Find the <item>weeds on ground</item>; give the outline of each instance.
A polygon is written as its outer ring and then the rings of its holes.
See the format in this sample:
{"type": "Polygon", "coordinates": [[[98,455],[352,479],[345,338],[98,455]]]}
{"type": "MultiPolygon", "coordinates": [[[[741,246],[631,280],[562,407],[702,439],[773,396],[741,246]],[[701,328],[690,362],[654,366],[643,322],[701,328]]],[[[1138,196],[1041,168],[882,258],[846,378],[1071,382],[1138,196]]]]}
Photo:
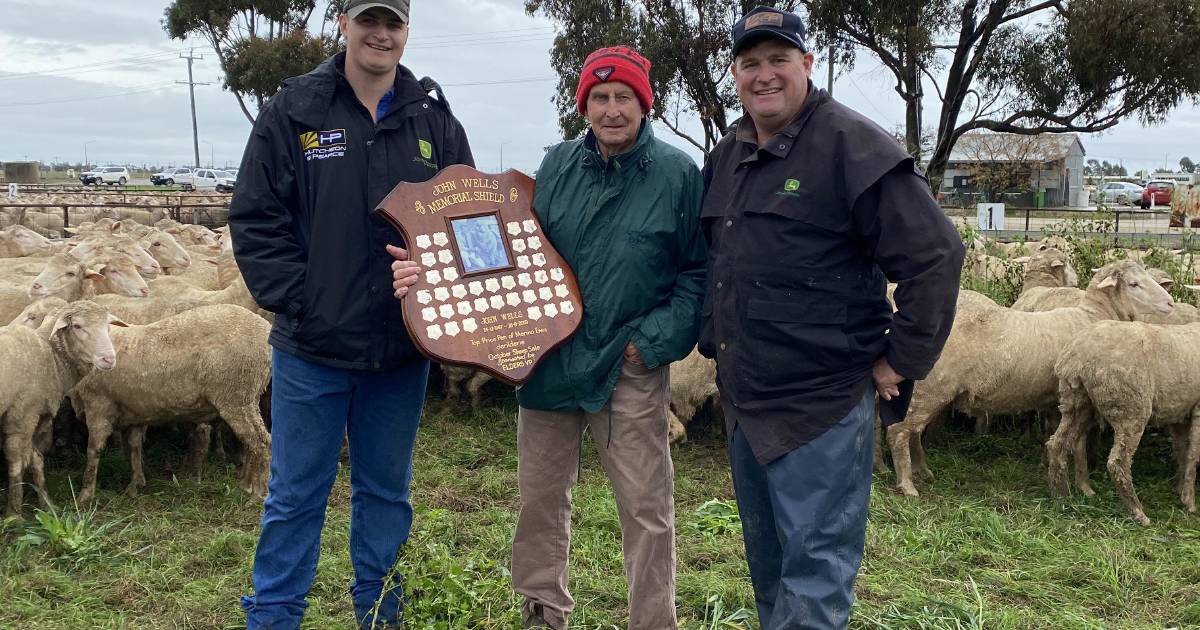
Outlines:
{"type": "MultiPolygon", "coordinates": [[[[99,517],[96,505],[80,508],[73,495],[71,507],[57,508],[50,504],[44,509],[36,509],[33,522],[24,527],[24,532],[15,539],[17,550],[39,549],[48,559],[69,563],[76,566],[101,559],[106,551],[107,540],[111,533],[125,521],[123,517],[105,521],[99,517]]],[[[12,519],[11,527],[15,528],[17,519],[12,519]]]]}

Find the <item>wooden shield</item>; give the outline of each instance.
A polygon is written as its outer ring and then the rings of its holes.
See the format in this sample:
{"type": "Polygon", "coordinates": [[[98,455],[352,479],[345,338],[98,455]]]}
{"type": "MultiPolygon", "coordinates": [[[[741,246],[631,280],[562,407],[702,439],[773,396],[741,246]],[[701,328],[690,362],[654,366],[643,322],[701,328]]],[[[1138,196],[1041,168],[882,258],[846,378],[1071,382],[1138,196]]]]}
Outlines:
{"type": "Polygon", "coordinates": [[[569,339],[581,325],[583,305],[574,273],[546,237],[532,209],[534,181],[515,169],[501,174],[485,174],[463,164],[445,168],[432,179],[421,183],[400,183],[375,209],[402,234],[412,260],[422,265],[418,281],[402,300],[405,324],[419,350],[435,361],[479,368],[514,386],[526,381],[539,362],[551,351],[569,339]]]}

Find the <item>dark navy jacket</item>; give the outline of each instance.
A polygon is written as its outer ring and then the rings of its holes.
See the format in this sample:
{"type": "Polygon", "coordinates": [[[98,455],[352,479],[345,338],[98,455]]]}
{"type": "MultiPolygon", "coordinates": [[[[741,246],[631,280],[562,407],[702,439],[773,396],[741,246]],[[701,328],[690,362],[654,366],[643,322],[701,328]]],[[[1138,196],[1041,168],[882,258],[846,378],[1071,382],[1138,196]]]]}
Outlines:
{"type": "Polygon", "coordinates": [[[474,164],[465,133],[443,100],[434,99],[407,68],[398,67],[390,111],[376,123],[355,96],[344,74],[344,52],[328,59],[310,73],[289,79],[260,112],[243,157],[230,213],[230,224],[236,260],[252,295],[261,307],[276,314],[270,341],[274,347],[324,365],[352,369],[387,370],[420,357],[405,329],[399,301],[392,296],[389,244],[403,245],[400,235],[372,211],[397,183],[429,181],[440,169],[453,164],[474,164]]]}

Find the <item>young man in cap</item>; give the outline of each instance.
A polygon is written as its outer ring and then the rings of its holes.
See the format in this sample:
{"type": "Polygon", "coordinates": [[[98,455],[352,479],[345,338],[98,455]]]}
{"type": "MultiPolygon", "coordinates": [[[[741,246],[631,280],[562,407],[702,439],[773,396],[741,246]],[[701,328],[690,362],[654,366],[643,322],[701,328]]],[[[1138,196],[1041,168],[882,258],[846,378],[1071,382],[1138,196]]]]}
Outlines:
{"type": "Polygon", "coordinates": [[[465,134],[443,100],[429,97],[429,86],[399,64],[409,33],[409,0],[350,0],[338,21],[347,48],[304,76],[290,78],[260,113],[245,153],[229,218],[235,254],[249,289],[260,306],[276,314],[270,340],[273,347],[272,466],[253,574],[254,595],[243,598],[248,628],[298,629],[316,570],[326,504],[337,470],[344,435],[349,441],[351,500],[350,551],[355,574],[350,590],[359,627],[395,627],[401,622],[402,590],[392,568],[411,527],[412,509],[408,499],[413,448],[426,387],[428,364],[409,339],[391,286],[391,263],[408,255],[392,245],[399,236],[371,211],[397,183],[426,181],[448,164],[473,164],[465,134]]]}
{"type": "Polygon", "coordinates": [[[964,249],[954,228],[936,203],[912,159],[884,130],[814,87],[809,79],[814,57],[804,48],[804,28],[798,15],[760,6],[747,14],[733,27],[733,77],[746,114],[710,155],[704,171],[707,190],[701,222],[710,247],[708,293],[700,339],[700,352],[717,360],[719,390],[726,418],[732,473],[760,622],[764,629],[846,628],[863,551],[872,471],[872,439],[876,393],[883,397],[884,419],[902,417],[914,379],[923,378],[936,361],[952,324],[964,249]],[[887,281],[897,282],[895,318],[884,295],[887,281]]]}
{"type": "Polygon", "coordinates": [[[538,171],[534,208],[547,234],[575,272],[585,305],[583,325],[570,342],[551,353],[518,392],[518,470],[521,507],[513,544],[512,576],[515,590],[524,597],[524,626],[565,630],[574,602],[568,590],[571,486],[576,482],[582,433],[587,426],[613,488],[619,514],[629,595],[629,629],[646,630],[676,628],[673,471],[668,440],[669,363],[685,357],[696,342],[706,252],[697,228],[703,187],[698,167],[686,154],[654,138],[648,115],[654,101],[649,80],[650,62],[629,47],[597,49],[585,61],[576,95],[578,112],[586,116],[591,127],[584,138],[559,144],[548,152],[538,171]]]}

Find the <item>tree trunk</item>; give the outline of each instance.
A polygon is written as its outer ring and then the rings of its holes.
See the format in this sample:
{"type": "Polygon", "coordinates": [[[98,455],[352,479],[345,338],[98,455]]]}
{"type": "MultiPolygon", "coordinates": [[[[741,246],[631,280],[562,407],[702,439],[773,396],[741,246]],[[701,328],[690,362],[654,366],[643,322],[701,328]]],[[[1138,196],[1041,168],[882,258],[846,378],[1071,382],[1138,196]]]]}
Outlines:
{"type": "Polygon", "coordinates": [[[948,164],[950,144],[947,144],[943,139],[939,139],[938,143],[931,154],[929,163],[926,169],[926,175],[932,192],[936,196],[942,186],[944,174],[948,164]]]}
{"type": "MultiPolygon", "coordinates": [[[[922,120],[921,122],[922,93],[918,77],[916,84],[908,83],[906,90],[909,95],[906,99],[906,143],[908,151],[919,164],[922,160],[921,133],[922,120]]],[[[914,73],[917,72],[915,65],[911,68],[914,73]]]]}

